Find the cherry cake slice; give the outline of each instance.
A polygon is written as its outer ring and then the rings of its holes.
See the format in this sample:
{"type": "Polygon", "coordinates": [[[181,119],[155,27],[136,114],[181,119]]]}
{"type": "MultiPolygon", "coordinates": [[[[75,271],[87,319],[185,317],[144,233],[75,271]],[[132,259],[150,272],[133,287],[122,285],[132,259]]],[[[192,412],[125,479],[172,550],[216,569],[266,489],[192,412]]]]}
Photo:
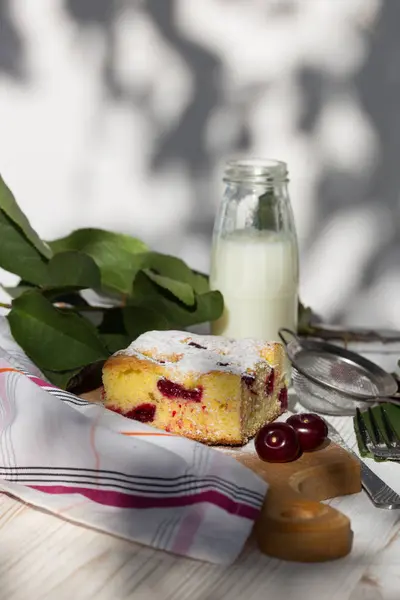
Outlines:
{"type": "Polygon", "coordinates": [[[142,335],[126,349],[118,352],[108,359],[103,368],[104,398],[105,406],[128,417],[167,431],[194,439],[207,444],[224,445],[243,445],[258,432],[263,425],[272,421],[287,409],[287,392],[284,379],[284,351],[280,343],[264,343],[254,340],[235,340],[218,336],[200,336],[177,331],[152,331],[142,335]]]}

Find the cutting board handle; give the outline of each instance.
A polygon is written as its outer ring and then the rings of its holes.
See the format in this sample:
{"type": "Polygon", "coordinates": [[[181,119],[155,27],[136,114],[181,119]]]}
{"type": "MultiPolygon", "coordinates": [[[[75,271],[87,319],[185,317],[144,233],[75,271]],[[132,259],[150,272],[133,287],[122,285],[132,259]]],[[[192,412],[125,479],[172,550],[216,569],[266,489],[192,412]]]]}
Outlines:
{"type": "Polygon", "coordinates": [[[292,463],[278,464],[261,462],[256,456],[241,456],[239,460],[263,477],[270,485],[260,516],[255,526],[255,532],[260,550],[270,556],[286,560],[301,562],[320,562],[340,558],[351,552],[353,537],[350,521],[343,513],[320,501],[361,491],[361,474],[360,461],[334,443],[329,443],[324,448],[304,455],[292,463]]]}
{"type": "Polygon", "coordinates": [[[298,494],[288,497],[287,490],[275,487],[268,495],[261,516],[256,525],[256,536],[261,551],[271,556],[282,559],[299,562],[321,562],[345,556],[351,551],[353,536],[349,519],[343,514],[331,507],[320,502],[307,499],[298,494]]]}

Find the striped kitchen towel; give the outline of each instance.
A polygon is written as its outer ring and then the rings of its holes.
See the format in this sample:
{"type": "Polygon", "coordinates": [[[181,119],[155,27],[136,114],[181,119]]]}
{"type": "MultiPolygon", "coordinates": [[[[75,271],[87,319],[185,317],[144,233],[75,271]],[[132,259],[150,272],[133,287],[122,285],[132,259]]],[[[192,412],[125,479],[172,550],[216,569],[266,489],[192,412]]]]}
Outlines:
{"type": "Polygon", "coordinates": [[[36,506],[73,521],[149,546],[202,560],[228,565],[238,556],[260,511],[267,488],[266,483],[231,457],[208,447],[131,420],[52,386],[29,360],[12,338],[5,318],[0,316],[0,489],[36,506]]]}

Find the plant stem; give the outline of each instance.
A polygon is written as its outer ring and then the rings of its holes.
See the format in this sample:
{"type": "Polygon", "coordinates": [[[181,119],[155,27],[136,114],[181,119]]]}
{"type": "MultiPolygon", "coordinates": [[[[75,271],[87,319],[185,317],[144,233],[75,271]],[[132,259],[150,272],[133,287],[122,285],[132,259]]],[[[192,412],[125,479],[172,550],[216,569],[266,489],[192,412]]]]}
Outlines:
{"type": "MultiPolygon", "coordinates": [[[[73,306],[69,305],[61,306],[57,306],[57,304],[63,304],[61,303],[55,303],[55,306],[64,310],[70,310],[76,312],[96,312],[108,310],[108,307],[101,307],[88,305],[86,306],[73,306]]],[[[11,304],[3,303],[0,302],[0,308],[11,309],[12,309],[12,305],[11,304]]]]}
{"type": "Polygon", "coordinates": [[[392,335],[387,339],[379,334],[380,333],[372,330],[366,333],[343,329],[335,331],[329,328],[324,328],[323,324],[314,324],[316,325],[311,325],[307,328],[299,329],[299,335],[303,337],[311,337],[328,340],[328,341],[335,340],[339,340],[347,344],[350,342],[379,342],[383,343],[390,342],[400,342],[400,334],[397,336],[392,335]]]}

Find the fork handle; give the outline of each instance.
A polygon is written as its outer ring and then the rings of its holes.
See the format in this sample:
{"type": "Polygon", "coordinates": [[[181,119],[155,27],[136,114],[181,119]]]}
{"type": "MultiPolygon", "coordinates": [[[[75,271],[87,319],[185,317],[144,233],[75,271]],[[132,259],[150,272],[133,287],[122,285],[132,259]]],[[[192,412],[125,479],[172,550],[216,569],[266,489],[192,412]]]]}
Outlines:
{"type": "Polygon", "coordinates": [[[395,405],[400,405],[400,395],[396,394],[398,395],[380,398],[376,400],[375,401],[379,404],[383,403],[387,403],[395,405]]]}
{"type": "Polygon", "coordinates": [[[390,509],[396,509],[400,508],[400,495],[395,492],[387,485],[361,460],[361,472],[362,486],[375,506],[379,508],[390,509]]]}

